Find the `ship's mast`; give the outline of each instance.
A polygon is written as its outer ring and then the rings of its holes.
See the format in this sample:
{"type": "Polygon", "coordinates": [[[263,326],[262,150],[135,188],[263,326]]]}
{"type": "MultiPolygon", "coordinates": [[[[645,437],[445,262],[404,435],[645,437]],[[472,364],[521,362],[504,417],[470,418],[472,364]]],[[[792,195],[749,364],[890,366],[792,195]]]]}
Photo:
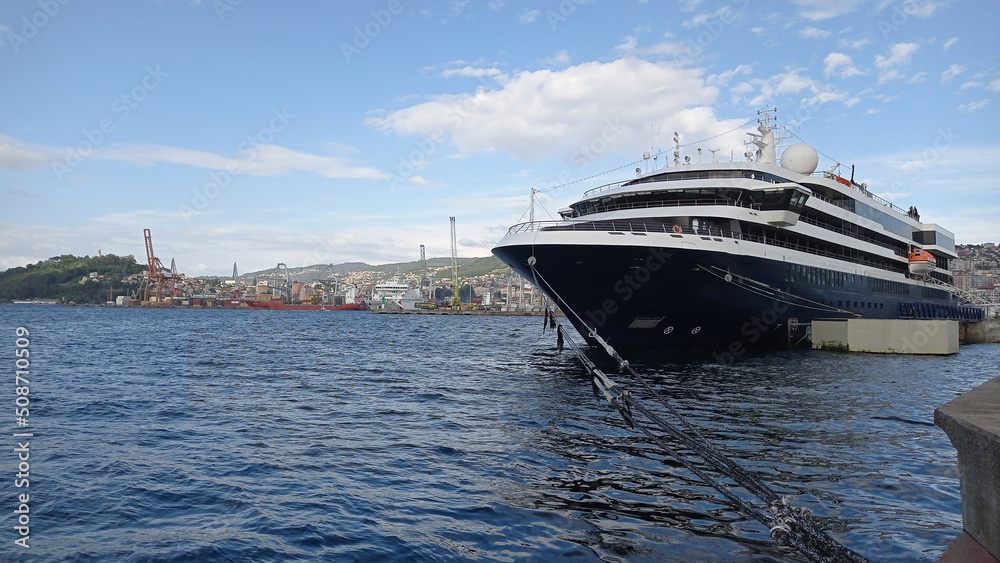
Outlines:
{"type": "Polygon", "coordinates": [[[756,162],[767,164],[777,164],[774,134],[772,124],[775,119],[772,113],[776,113],[776,108],[758,110],[758,125],[757,129],[760,133],[746,132],[753,138],[751,142],[759,148],[755,151],[756,162]]]}

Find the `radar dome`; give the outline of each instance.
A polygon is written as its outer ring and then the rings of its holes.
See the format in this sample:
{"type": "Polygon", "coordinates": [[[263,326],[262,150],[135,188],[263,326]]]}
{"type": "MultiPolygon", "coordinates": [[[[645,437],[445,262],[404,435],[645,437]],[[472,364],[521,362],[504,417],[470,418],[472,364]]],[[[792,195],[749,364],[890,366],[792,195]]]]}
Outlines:
{"type": "Polygon", "coordinates": [[[787,147],[782,153],[780,160],[780,166],[789,170],[805,175],[810,175],[815,171],[818,164],[818,153],[813,147],[806,143],[800,142],[787,147]]]}

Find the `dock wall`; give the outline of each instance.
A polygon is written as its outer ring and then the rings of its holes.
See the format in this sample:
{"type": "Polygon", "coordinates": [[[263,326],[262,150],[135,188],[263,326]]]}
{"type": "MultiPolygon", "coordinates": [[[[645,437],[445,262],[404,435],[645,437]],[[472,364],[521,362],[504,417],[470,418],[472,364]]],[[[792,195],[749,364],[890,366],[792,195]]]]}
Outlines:
{"type": "Polygon", "coordinates": [[[829,320],[813,320],[812,325],[812,347],[816,349],[858,352],[919,354],[953,354],[959,351],[959,326],[957,321],[937,320],[865,319],[831,319],[829,320]]]}
{"type": "Polygon", "coordinates": [[[934,413],[935,424],[945,431],[957,451],[962,503],[963,526],[966,532],[995,558],[1000,560],[1000,376],[983,384],[936,409],[934,413]]]}
{"type": "Polygon", "coordinates": [[[1000,320],[996,317],[992,317],[980,322],[960,322],[960,341],[970,343],[1000,343],[1000,320]]]}

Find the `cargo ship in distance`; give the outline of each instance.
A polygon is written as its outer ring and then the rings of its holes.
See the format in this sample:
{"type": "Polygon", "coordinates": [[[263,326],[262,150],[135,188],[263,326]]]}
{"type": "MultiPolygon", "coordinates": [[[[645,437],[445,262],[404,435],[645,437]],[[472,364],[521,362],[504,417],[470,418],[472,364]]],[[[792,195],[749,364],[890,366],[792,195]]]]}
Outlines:
{"type": "Polygon", "coordinates": [[[679,145],[674,149],[674,163],[627,180],[590,189],[582,198],[559,212],[562,220],[521,223],[513,226],[491,251],[555,301],[589,345],[597,344],[596,334],[613,346],[667,347],[708,346],[737,353],[750,346],[787,345],[794,329],[817,319],[856,318],[939,318],[979,320],[984,309],[967,305],[953,293],[949,260],[957,258],[953,234],[939,225],[921,222],[915,208],[904,210],[868,191],[866,186],[830,170],[817,173],[818,151],[804,142],[785,147],[778,163],[772,110],[761,111],[756,132],[748,132],[757,148],[745,162],[681,163],[679,145]]]}
{"type": "Polygon", "coordinates": [[[280,300],[245,299],[236,303],[241,303],[250,308],[257,309],[284,310],[326,310],[330,311],[345,310],[358,310],[362,311],[370,309],[367,303],[358,297],[356,287],[350,286],[343,295],[333,295],[331,300],[324,299],[319,303],[286,303],[280,300]]]}
{"type": "Polygon", "coordinates": [[[257,309],[305,310],[369,310],[368,305],[364,301],[338,304],[302,304],[298,303],[288,304],[278,301],[269,301],[245,300],[246,307],[257,309]]]}

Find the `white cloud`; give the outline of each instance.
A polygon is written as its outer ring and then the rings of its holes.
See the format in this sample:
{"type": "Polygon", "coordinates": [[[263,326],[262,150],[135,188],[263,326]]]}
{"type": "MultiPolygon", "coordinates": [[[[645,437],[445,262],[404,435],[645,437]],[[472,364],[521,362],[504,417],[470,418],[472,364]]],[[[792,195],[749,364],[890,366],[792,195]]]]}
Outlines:
{"type": "Polygon", "coordinates": [[[861,158],[857,163],[859,173],[874,191],[888,195],[899,205],[905,208],[914,203],[919,208],[924,221],[940,224],[954,232],[958,243],[1000,242],[1000,224],[995,219],[998,206],[988,204],[996,200],[995,195],[1000,189],[1000,182],[994,173],[995,164],[1000,157],[1000,145],[969,146],[949,143],[940,138],[934,140],[928,139],[926,145],[892,153],[874,153],[861,158]],[[969,201],[982,202],[974,209],[968,209],[969,201]]]}
{"type": "Polygon", "coordinates": [[[955,43],[959,41],[960,38],[956,36],[951,38],[944,42],[942,48],[945,52],[946,51],[952,47],[955,43]]]}
{"type": "Polygon", "coordinates": [[[987,87],[988,90],[995,91],[1000,91],[1000,79],[996,79],[996,80],[991,81],[987,87]]]}
{"type": "Polygon", "coordinates": [[[57,157],[59,150],[55,147],[50,147],[22,142],[12,137],[0,133],[0,169],[30,169],[42,167],[48,164],[57,157]]]}
{"type": "MultiPolygon", "coordinates": [[[[107,147],[92,148],[81,160],[85,162],[91,160],[124,162],[140,166],[148,166],[160,163],[178,164],[259,176],[276,176],[298,171],[313,172],[330,178],[351,178],[384,179],[386,174],[373,168],[351,165],[342,157],[304,153],[273,144],[261,144],[254,147],[248,146],[237,157],[229,157],[209,152],[156,144],[120,144],[107,147]]],[[[0,135],[0,168],[13,169],[30,169],[59,164],[68,170],[74,169],[66,165],[69,148],[25,143],[8,136],[0,135]]]]}
{"type": "Polygon", "coordinates": [[[880,68],[888,68],[900,65],[909,61],[912,56],[919,48],[919,44],[908,42],[904,42],[891,45],[889,55],[885,56],[881,55],[875,55],[875,65],[880,68]]]}
{"type": "Polygon", "coordinates": [[[819,39],[827,37],[832,33],[828,30],[826,30],[810,26],[803,29],[799,31],[799,36],[804,38],[813,39],[819,39]]]}
{"type": "Polygon", "coordinates": [[[404,136],[425,136],[442,130],[458,156],[502,151],[527,161],[550,157],[560,157],[572,162],[580,153],[581,147],[599,147],[602,153],[622,152],[633,153],[646,149],[650,119],[662,120],[691,139],[707,137],[732,129],[741,120],[720,120],[709,105],[717,98],[718,89],[707,84],[700,71],[669,62],[656,63],[634,58],[623,58],[608,63],[590,62],[559,70],[524,71],[503,80],[501,88],[456,95],[439,95],[428,101],[365,120],[370,127],[404,136]]]}
{"type": "Polygon", "coordinates": [[[800,73],[803,69],[793,69],[780,74],[773,75],[767,78],[744,81],[734,87],[730,91],[736,99],[745,98],[745,103],[750,106],[759,106],[771,104],[775,98],[783,96],[804,96],[798,101],[809,106],[837,101],[850,105],[857,103],[857,98],[850,98],[846,92],[838,90],[833,86],[800,73]]]}
{"type": "Polygon", "coordinates": [[[977,111],[981,109],[987,105],[989,101],[988,99],[983,99],[978,101],[967,104],[962,104],[958,106],[959,110],[965,113],[971,113],[977,111]]]}
{"type": "Polygon", "coordinates": [[[613,48],[621,56],[652,57],[656,58],[666,56],[668,57],[686,54],[696,48],[682,42],[677,42],[665,41],[642,47],[638,46],[638,37],[630,35],[621,43],[613,48]]]}
{"type": "Polygon", "coordinates": [[[908,15],[919,18],[928,18],[933,16],[939,9],[943,9],[949,4],[951,0],[945,0],[941,1],[935,0],[920,0],[922,1],[904,2],[904,12],[908,15]]]}
{"type": "Polygon", "coordinates": [[[919,48],[918,43],[906,42],[902,42],[891,45],[888,55],[875,55],[874,60],[874,64],[879,70],[879,82],[884,82],[889,80],[901,78],[903,75],[899,68],[909,62],[913,55],[919,48]]]}
{"type": "Polygon", "coordinates": [[[484,68],[478,67],[466,66],[461,68],[447,69],[442,72],[443,77],[461,76],[468,77],[475,77],[479,78],[486,77],[494,77],[502,76],[503,72],[496,68],[484,68]]]}
{"type": "Polygon", "coordinates": [[[569,54],[566,50],[561,50],[551,57],[545,60],[544,62],[550,65],[561,66],[567,65],[571,62],[571,58],[569,54]]]}
{"type": "Polygon", "coordinates": [[[749,65],[742,64],[734,68],[708,77],[706,81],[708,85],[724,87],[729,84],[733,77],[744,74],[748,74],[752,72],[752,67],[749,65]]]}
{"type": "Polygon", "coordinates": [[[960,74],[965,71],[965,67],[957,64],[951,64],[948,69],[941,73],[941,84],[948,82],[960,74]]]}
{"type": "Polygon", "coordinates": [[[832,2],[828,0],[793,0],[793,3],[800,8],[799,15],[811,21],[819,21],[833,18],[848,14],[856,10],[865,0],[841,0],[836,2],[832,2]]]}
{"type": "Polygon", "coordinates": [[[862,50],[874,41],[871,38],[865,37],[856,40],[852,40],[841,38],[837,40],[837,44],[842,48],[847,48],[855,50],[862,50]]]}
{"type": "Polygon", "coordinates": [[[960,90],[964,90],[970,88],[981,86],[981,83],[974,81],[968,81],[966,82],[965,82],[961,85],[960,90]]]}
{"type": "Polygon", "coordinates": [[[682,26],[686,28],[693,28],[701,26],[710,21],[729,22],[731,23],[735,17],[732,13],[732,11],[728,5],[723,5],[712,13],[705,12],[697,14],[687,20],[681,22],[682,26]]]}
{"type": "Polygon", "coordinates": [[[830,53],[824,60],[825,67],[824,70],[824,76],[828,77],[836,75],[841,78],[847,78],[858,75],[864,74],[864,72],[858,69],[849,55],[842,53],[830,53]]]}
{"type": "Polygon", "coordinates": [[[519,24],[528,24],[533,23],[537,19],[541,12],[537,9],[525,9],[517,12],[515,16],[519,24]]]}
{"type": "Polygon", "coordinates": [[[876,8],[876,12],[880,13],[888,7],[890,10],[890,14],[883,14],[882,17],[888,16],[904,22],[905,18],[914,17],[924,19],[931,17],[940,10],[945,8],[953,2],[953,0],[882,0],[876,8]]]}

